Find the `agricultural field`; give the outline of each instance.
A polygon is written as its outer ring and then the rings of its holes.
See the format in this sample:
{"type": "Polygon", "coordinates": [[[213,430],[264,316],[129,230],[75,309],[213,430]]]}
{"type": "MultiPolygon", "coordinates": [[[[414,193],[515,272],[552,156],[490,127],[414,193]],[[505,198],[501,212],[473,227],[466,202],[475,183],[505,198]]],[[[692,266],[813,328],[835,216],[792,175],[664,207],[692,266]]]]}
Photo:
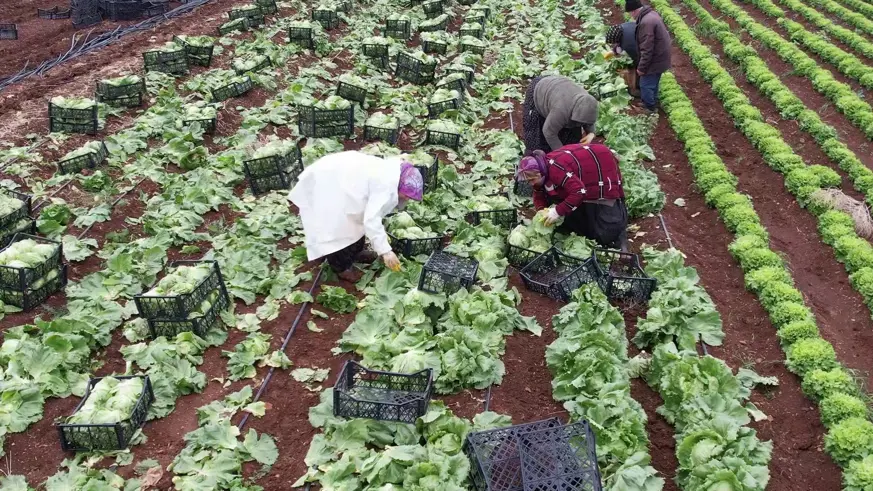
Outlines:
{"type": "MultiPolygon", "coordinates": [[[[477,434],[552,418],[590,432],[592,476],[607,490],[873,490],[873,433],[867,389],[873,366],[873,240],[867,203],[873,203],[873,113],[868,96],[873,80],[873,1],[846,0],[651,0],[673,36],[673,69],[661,81],[661,109],[653,115],[636,108],[620,74],[628,59],[606,57],[605,31],[625,19],[623,4],[612,0],[474,1],[345,0],[333,2],[215,0],[0,90],[0,456],[0,491],[94,489],[431,491],[485,489],[470,462],[477,434]],[[569,76],[601,101],[596,138],[619,154],[626,193],[636,271],[579,237],[551,234],[512,175],[522,154],[522,102],[529,80],[547,73],[569,76]],[[425,199],[384,220],[393,248],[404,257],[401,272],[363,263],[357,284],[341,280],[319,261],[307,262],[301,221],[286,195],[301,170],[322,156],[344,150],[387,156],[406,153],[426,177],[425,199]],[[381,420],[363,418],[336,385],[364,369],[410,374],[410,386],[430,371],[432,398],[426,409],[381,420]],[[453,293],[429,293],[429,258],[436,248],[476,262],[470,285],[453,293]],[[532,284],[528,272],[552,258],[592,274],[568,291],[532,284]],[[619,266],[634,272],[630,283],[609,283],[619,266]],[[653,289],[638,299],[627,285],[653,289]]],[[[0,21],[18,24],[19,40],[0,40],[0,79],[68,51],[73,35],[105,32],[137,21],[110,21],[76,31],[67,20],[37,19],[35,9],[54,5],[12,0],[0,7],[0,21]]],[[[526,489],[517,479],[489,489],[526,489]]]]}

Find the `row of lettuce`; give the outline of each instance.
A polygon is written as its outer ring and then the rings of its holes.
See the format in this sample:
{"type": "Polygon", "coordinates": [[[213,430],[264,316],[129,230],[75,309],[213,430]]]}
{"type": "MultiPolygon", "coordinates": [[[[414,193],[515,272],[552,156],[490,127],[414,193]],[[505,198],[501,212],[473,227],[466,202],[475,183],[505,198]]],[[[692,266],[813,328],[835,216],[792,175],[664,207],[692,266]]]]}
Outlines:
{"type": "MultiPolygon", "coordinates": [[[[832,345],[820,337],[814,316],[805,302],[802,294],[794,285],[791,273],[781,256],[770,248],[768,234],[748,197],[737,192],[737,180],[714,150],[715,146],[694,111],[693,106],[674,78],[668,74],[663,81],[662,100],[672,127],[684,145],[697,183],[709,204],[716,208],[728,229],[737,236],[729,248],[745,273],[746,287],[755,294],[769,315],[786,354],[786,366],[801,378],[803,391],[819,404],[823,423],[829,428],[825,441],[825,449],[844,469],[844,478],[847,489],[863,489],[871,484],[869,479],[872,460],[867,458],[873,448],[873,424],[867,418],[866,397],[847,369],[838,362],[832,345]]],[[[818,216],[823,239],[834,245],[836,252],[849,268],[853,258],[870,246],[854,234],[853,221],[843,213],[816,206],[807,198],[823,184],[820,176],[829,176],[833,171],[821,171],[805,166],[800,158],[784,143],[776,130],[762,121],[759,111],[750,104],[731,76],[667,3],[655,0],[656,5],[673,33],[678,44],[691,58],[738,126],[757,147],[771,167],[780,172],[796,167],[785,181],[788,188],[818,216]],[[797,171],[806,172],[804,179],[790,178],[797,171]],[[798,162],[801,166],[785,166],[789,162],[798,162]],[[843,231],[836,235],[834,226],[843,231]]],[[[726,51],[738,52],[740,47],[726,44],[726,51]]],[[[852,266],[865,267],[859,261],[852,266]]]]}

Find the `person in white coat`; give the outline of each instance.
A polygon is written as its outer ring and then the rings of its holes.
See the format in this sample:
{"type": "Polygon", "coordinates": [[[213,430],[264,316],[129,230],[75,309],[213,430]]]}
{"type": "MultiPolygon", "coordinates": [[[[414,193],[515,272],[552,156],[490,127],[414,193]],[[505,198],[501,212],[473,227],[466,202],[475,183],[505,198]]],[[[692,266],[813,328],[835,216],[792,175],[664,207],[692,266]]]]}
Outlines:
{"type": "Polygon", "coordinates": [[[289,199],[298,207],[305,234],[305,243],[309,261],[325,257],[333,270],[344,280],[355,280],[353,265],[356,260],[364,260],[365,236],[369,241],[374,252],[380,256],[388,268],[397,271],[400,267],[399,259],[392,251],[382,220],[390,212],[410,199],[420,201],[423,193],[423,179],[418,169],[400,157],[382,158],[368,155],[355,151],[346,151],[322,157],[304,170],[289,195],[289,199]]]}

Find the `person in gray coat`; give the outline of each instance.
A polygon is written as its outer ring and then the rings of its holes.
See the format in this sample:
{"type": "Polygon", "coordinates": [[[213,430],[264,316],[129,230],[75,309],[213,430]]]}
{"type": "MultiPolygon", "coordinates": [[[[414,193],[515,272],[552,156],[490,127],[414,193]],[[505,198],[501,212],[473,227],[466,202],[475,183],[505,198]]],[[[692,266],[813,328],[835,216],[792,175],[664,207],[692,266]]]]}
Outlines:
{"type": "Polygon", "coordinates": [[[645,108],[650,111],[657,110],[660,76],[671,68],[671,47],[672,41],[667,28],[659,14],[647,5],[643,5],[640,0],[626,0],[625,9],[635,20],[637,25],[635,33],[639,55],[637,70],[641,95],[645,108]]]}
{"type": "Polygon", "coordinates": [[[523,130],[526,155],[530,155],[535,150],[541,150],[547,153],[570,143],[589,143],[593,140],[599,105],[598,101],[583,88],[568,78],[561,76],[535,77],[527,88],[523,109],[523,130]]]}

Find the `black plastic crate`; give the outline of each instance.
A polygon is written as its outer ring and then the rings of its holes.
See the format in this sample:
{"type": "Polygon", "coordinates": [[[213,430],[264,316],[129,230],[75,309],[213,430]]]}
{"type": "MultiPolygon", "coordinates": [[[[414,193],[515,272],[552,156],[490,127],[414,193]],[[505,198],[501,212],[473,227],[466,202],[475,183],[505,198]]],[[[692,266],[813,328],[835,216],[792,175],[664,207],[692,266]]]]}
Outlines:
{"type": "Polygon", "coordinates": [[[293,27],[289,27],[289,42],[300,46],[307,49],[315,49],[315,41],[313,35],[312,28],[308,27],[293,27]]]}
{"type": "Polygon", "coordinates": [[[352,0],[339,0],[336,4],[336,8],[338,12],[342,12],[347,13],[351,12],[353,8],[353,4],[352,0]]]}
{"type": "Polygon", "coordinates": [[[435,251],[430,257],[422,269],[419,281],[418,289],[426,292],[451,294],[462,288],[469,288],[474,284],[478,270],[478,262],[474,259],[461,257],[441,251],[435,251]]]}
{"type": "Polygon", "coordinates": [[[443,146],[451,149],[458,150],[460,146],[460,142],[461,138],[458,134],[442,132],[427,129],[426,132],[425,144],[430,145],[443,146]]]}
{"type": "Polygon", "coordinates": [[[251,69],[247,70],[243,70],[235,68],[234,69],[237,74],[249,73],[250,72],[255,73],[260,71],[266,68],[273,66],[272,60],[268,57],[265,56],[263,61],[254,65],[251,69]]]}
{"type": "Polygon", "coordinates": [[[231,20],[219,26],[218,29],[219,35],[224,36],[237,31],[242,32],[247,31],[250,27],[248,18],[242,16],[242,18],[231,20]]]}
{"type": "MultiPolygon", "coordinates": [[[[116,423],[102,424],[78,424],[60,423],[56,424],[60,436],[61,446],[64,451],[121,450],[126,449],[134,433],[143,426],[147,418],[149,410],[155,398],[149,377],[145,375],[136,375],[132,376],[115,376],[116,379],[123,380],[134,378],[143,378],[143,390],[129,417],[122,421],[116,423]]],[[[79,411],[89,396],[93,388],[103,377],[90,379],[85,393],[74,412],[79,411]]]]}
{"type": "Polygon", "coordinates": [[[0,234],[8,235],[11,227],[13,227],[22,220],[29,218],[32,210],[32,196],[12,190],[3,190],[2,192],[10,197],[15,198],[22,201],[22,205],[17,209],[4,216],[0,216],[0,234]]]}
{"type": "Polygon", "coordinates": [[[471,36],[476,38],[481,39],[484,33],[484,28],[480,25],[476,27],[469,27],[465,29],[459,29],[459,37],[467,36],[471,36]]]}
{"type": "Polygon", "coordinates": [[[126,20],[136,20],[143,16],[143,3],[139,0],[102,0],[100,4],[100,9],[104,18],[115,21],[126,20]]]}
{"type": "Polygon", "coordinates": [[[468,52],[479,55],[484,55],[486,48],[485,46],[482,46],[465,43],[462,42],[460,45],[460,52],[468,52]]]}
{"type": "Polygon", "coordinates": [[[546,420],[483,431],[468,433],[462,448],[471,465],[470,476],[472,487],[475,491],[524,491],[520,452],[518,440],[520,436],[533,431],[548,429],[562,426],[562,422],[557,418],[551,418],[546,420]]]}
{"type": "Polygon", "coordinates": [[[433,157],[433,162],[429,165],[414,165],[420,172],[423,180],[424,188],[424,193],[432,191],[437,187],[439,179],[438,173],[439,169],[439,163],[438,158],[435,154],[433,157]]]}
{"type": "Polygon", "coordinates": [[[264,13],[260,7],[254,6],[257,8],[240,8],[232,9],[227,12],[230,21],[242,18],[246,18],[249,28],[256,27],[264,25],[265,21],[264,13]]]}
{"type": "Polygon", "coordinates": [[[405,53],[398,53],[395,71],[395,76],[414,84],[420,85],[434,82],[437,62],[429,63],[424,63],[405,53]]]}
{"type": "Polygon", "coordinates": [[[65,19],[71,19],[71,9],[61,9],[58,5],[50,9],[37,9],[37,13],[39,18],[52,20],[65,19]]]}
{"type": "Polygon", "coordinates": [[[641,266],[637,254],[627,253],[615,250],[595,249],[592,254],[592,259],[597,281],[602,290],[610,300],[625,300],[641,302],[647,302],[655,288],[657,281],[653,278],[647,276],[641,266]]]}
{"type": "Polygon", "coordinates": [[[463,104],[464,99],[463,96],[463,92],[459,92],[459,98],[450,99],[434,103],[429,103],[427,104],[429,118],[433,119],[438,117],[447,111],[460,109],[463,104]]]}
{"type": "Polygon", "coordinates": [[[96,103],[92,108],[80,109],[72,109],[60,107],[49,102],[49,109],[48,111],[50,132],[82,133],[92,135],[97,133],[98,129],[98,108],[96,103]]]}
{"type": "Polygon", "coordinates": [[[164,14],[169,11],[169,4],[166,2],[161,3],[159,2],[144,2],[142,13],[144,17],[148,18],[164,14]]]}
{"type": "Polygon", "coordinates": [[[248,92],[253,88],[253,84],[251,78],[247,76],[242,80],[237,82],[233,82],[222,87],[220,87],[212,91],[212,99],[216,102],[220,102],[231,98],[238,97],[248,92]]]}
{"type": "Polygon", "coordinates": [[[591,258],[582,259],[567,255],[552,247],[531,261],[521,269],[520,274],[527,289],[557,300],[569,301],[573,291],[585,284],[597,280],[597,274],[591,258]]]}
{"type": "MultiPolygon", "coordinates": [[[[54,269],[47,272],[43,279],[38,279],[34,282],[26,289],[22,291],[12,289],[0,288],[0,300],[7,305],[12,305],[20,308],[24,311],[28,311],[39,305],[52,295],[65,287],[67,283],[67,264],[61,264],[54,269]],[[55,273],[52,278],[48,278],[49,273],[55,273]]],[[[17,240],[14,235],[9,244],[17,240]]]]}
{"type": "Polygon", "coordinates": [[[188,72],[189,67],[187,53],[184,46],[180,46],[178,50],[172,51],[147,51],[143,53],[144,67],[145,71],[153,71],[171,74],[184,74],[188,72]]]}
{"type": "Polygon", "coordinates": [[[201,337],[206,337],[209,331],[220,323],[220,314],[229,307],[230,301],[229,296],[223,288],[222,282],[222,288],[215,291],[214,300],[209,310],[199,317],[195,317],[190,319],[148,319],[147,321],[152,339],[163,336],[169,339],[183,332],[192,332],[201,337]]]}
{"type": "Polygon", "coordinates": [[[189,293],[172,296],[150,296],[142,294],[133,297],[140,316],[147,319],[166,319],[183,320],[205,300],[213,290],[219,289],[222,294],[226,295],[223,279],[217,262],[210,260],[200,261],[175,261],[170,264],[168,269],[173,269],[182,266],[195,266],[206,263],[211,265],[212,269],[209,275],[205,278],[189,293]]]}
{"type": "Polygon", "coordinates": [[[368,92],[367,89],[348,83],[339,80],[336,91],[336,95],[341,97],[347,100],[359,103],[363,107],[367,97],[368,92]]]}
{"type": "Polygon", "coordinates": [[[468,14],[464,18],[464,22],[469,23],[477,23],[484,28],[487,18],[487,14],[483,11],[479,10],[471,9],[468,14]]]}
{"type": "Polygon", "coordinates": [[[520,181],[516,179],[513,185],[513,194],[520,197],[533,197],[533,188],[528,182],[524,180],[520,181]]]}
{"type": "Polygon", "coordinates": [[[17,267],[5,265],[0,265],[0,288],[11,291],[18,292],[23,292],[29,290],[34,283],[43,278],[50,272],[60,267],[62,258],[62,243],[33,235],[19,233],[14,236],[11,242],[17,242],[22,240],[29,239],[41,244],[48,244],[54,246],[55,250],[43,263],[33,267],[17,267]]]}
{"type": "Polygon", "coordinates": [[[377,58],[387,60],[389,52],[388,45],[382,44],[362,44],[362,51],[363,55],[372,58],[377,58]]]}
{"type": "Polygon", "coordinates": [[[410,39],[411,35],[411,20],[402,20],[398,19],[392,20],[388,20],[386,20],[385,32],[385,36],[397,39],[406,40],[410,39]]]}
{"type": "Polygon", "coordinates": [[[506,256],[510,265],[520,270],[529,264],[543,253],[542,252],[508,244],[506,256]]]}
{"type": "Polygon", "coordinates": [[[299,106],[298,127],[300,135],[308,137],[322,138],[323,137],[344,136],[349,137],[354,133],[354,107],[352,104],[349,108],[332,110],[322,109],[318,109],[312,106],[299,106]]]}
{"type": "Polygon", "coordinates": [[[602,491],[602,486],[596,456],[595,437],[587,421],[583,420],[572,424],[530,431],[518,436],[522,478],[525,490],[586,491],[602,491]]]}
{"type": "Polygon", "coordinates": [[[505,210],[474,211],[467,214],[466,218],[472,225],[479,225],[482,221],[487,220],[491,221],[496,226],[508,229],[515,227],[518,221],[517,210],[513,209],[503,209],[505,210]]]}
{"type": "Polygon", "coordinates": [[[214,51],[214,45],[205,46],[189,44],[185,39],[174,36],[173,41],[181,45],[185,48],[189,64],[190,65],[209,67],[211,62],[214,51]]]}
{"type": "Polygon", "coordinates": [[[297,178],[303,169],[301,154],[299,149],[289,154],[282,156],[272,156],[244,161],[244,171],[254,196],[276,189],[288,189],[297,178]]]}
{"type": "Polygon", "coordinates": [[[12,241],[15,235],[20,233],[33,235],[37,234],[36,221],[30,218],[24,218],[25,225],[19,228],[12,225],[10,226],[15,230],[5,231],[0,231],[0,249],[7,247],[12,241]]]}
{"type": "Polygon", "coordinates": [[[421,45],[424,52],[430,54],[438,54],[445,55],[448,50],[448,43],[439,42],[433,41],[422,41],[421,45]]]}
{"type": "Polygon", "coordinates": [[[427,369],[411,374],[396,373],[370,370],[351,360],[346,362],[335,384],[333,392],[334,415],[339,417],[354,418],[365,418],[386,421],[393,421],[414,424],[418,418],[426,414],[433,389],[433,376],[432,369],[427,369]]]}
{"type": "Polygon", "coordinates": [[[445,19],[437,24],[425,26],[419,26],[419,32],[428,32],[445,31],[448,26],[449,20],[448,16],[445,19]]]}
{"type": "Polygon", "coordinates": [[[443,7],[443,3],[438,0],[430,1],[422,4],[422,8],[424,12],[426,18],[430,19],[438,17],[444,13],[443,7]]]}
{"type": "Polygon", "coordinates": [[[76,173],[86,168],[92,169],[103,163],[106,159],[108,155],[108,150],[105,143],[101,142],[100,148],[95,152],[91,152],[87,154],[60,161],[57,163],[60,174],[66,174],[76,173]]]}
{"type": "Polygon", "coordinates": [[[324,29],[328,30],[336,28],[339,24],[340,20],[337,12],[332,10],[316,10],[318,9],[312,11],[312,20],[320,23],[324,29]]]}
{"type": "Polygon", "coordinates": [[[96,101],[115,106],[128,107],[137,107],[141,105],[146,91],[145,79],[141,77],[139,82],[118,86],[109,84],[102,81],[97,82],[95,95],[96,101]]]}
{"type": "Polygon", "coordinates": [[[475,4],[478,0],[457,0],[458,4],[463,5],[471,5],[475,4]]]}
{"type": "Polygon", "coordinates": [[[465,78],[457,78],[459,79],[452,80],[448,82],[442,83],[438,83],[436,86],[437,89],[444,88],[450,90],[456,90],[463,95],[466,93],[467,87],[467,83],[465,78]]]}
{"type": "Polygon", "coordinates": [[[377,140],[384,141],[392,145],[395,145],[399,136],[399,128],[387,128],[365,125],[364,128],[364,140],[370,141],[377,140]]]}
{"type": "Polygon", "coordinates": [[[466,78],[467,87],[468,86],[472,85],[474,77],[475,68],[469,65],[465,65],[470,67],[472,70],[465,70],[461,68],[451,67],[446,67],[444,71],[446,75],[457,73],[463,74],[466,78]]]}
{"type": "Polygon", "coordinates": [[[401,255],[408,257],[414,257],[420,255],[429,255],[443,248],[444,237],[440,236],[418,239],[407,239],[399,238],[388,232],[389,242],[393,251],[401,255]]]}
{"type": "Polygon", "coordinates": [[[272,15],[278,13],[278,8],[275,0],[256,0],[255,3],[261,10],[264,15],[272,15]]]}
{"type": "Polygon", "coordinates": [[[486,20],[490,18],[491,16],[491,11],[490,7],[481,5],[478,5],[470,8],[470,13],[477,12],[483,12],[486,20]]]}

